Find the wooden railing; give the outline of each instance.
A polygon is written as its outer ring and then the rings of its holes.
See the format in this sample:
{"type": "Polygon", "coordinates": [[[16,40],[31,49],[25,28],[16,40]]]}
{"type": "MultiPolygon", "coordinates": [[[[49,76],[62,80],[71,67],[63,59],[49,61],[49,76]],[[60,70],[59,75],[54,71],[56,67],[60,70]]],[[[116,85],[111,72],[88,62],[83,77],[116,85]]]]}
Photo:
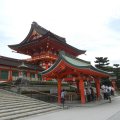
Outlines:
{"type": "Polygon", "coordinates": [[[59,57],[58,56],[50,53],[42,53],[36,56],[32,56],[34,57],[27,59],[27,61],[39,60],[46,59],[50,59],[55,60],[59,57]]]}

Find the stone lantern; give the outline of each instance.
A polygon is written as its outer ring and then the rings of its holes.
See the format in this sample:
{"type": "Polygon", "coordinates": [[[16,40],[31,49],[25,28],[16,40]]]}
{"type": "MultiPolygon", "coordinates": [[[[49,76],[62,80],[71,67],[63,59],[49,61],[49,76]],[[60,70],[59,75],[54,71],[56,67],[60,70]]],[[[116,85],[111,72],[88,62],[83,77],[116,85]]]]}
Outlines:
{"type": "Polygon", "coordinates": [[[25,70],[29,69],[28,68],[28,66],[23,63],[25,62],[22,62],[21,65],[18,66],[18,67],[20,71],[21,72],[17,81],[16,80],[18,87],[18,91],[17,89],[18,93],[21,93],[21,88],[22,86],[27,84],[27,80],[25,76],[24,75],[25,70]]]}
{"type": "Polygon", "coordinates": [[[19,69],[21,73],[19,77],[22,78],[20,77],[24,78],[24,73],[27,68],[28,70],[28,66],[23,63],[25,62],[22,62],[22,64],[18,66],[19,69]]]}

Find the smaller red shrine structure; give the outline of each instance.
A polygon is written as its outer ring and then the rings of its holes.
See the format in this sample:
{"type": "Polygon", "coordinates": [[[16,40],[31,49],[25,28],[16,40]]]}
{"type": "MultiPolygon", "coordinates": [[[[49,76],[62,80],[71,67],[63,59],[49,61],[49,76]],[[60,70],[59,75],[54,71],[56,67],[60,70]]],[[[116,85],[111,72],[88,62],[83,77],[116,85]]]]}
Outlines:
{"type": "Polygon", "coordinates": [[[50,68],[46,70],[41,73],[44,79],[50,80],[54,78],[57,79],[58,83],[58,103],[62,102],[61,101],[61,83],[63,80],[68,82],[72,81],[76,82],[77,86],[77,88],[80,94],[81,102],[83,105],[85,102],[85,96],[84,89],[85,91],[84,82],[86,81],[90,82],[91,80],[95,82],[96,86],[96,92],[98,100],[100,97],[100,79],[102,78],[109,77],[108,73],[104,71],[98,69],[94,67],[90,64],[91,63],[74,57],[67,54],[64,53],[66,52],[60,52],[59,54],[59,58],[57,60],[54,64],[54,65],[50,67],[50,68]]]}

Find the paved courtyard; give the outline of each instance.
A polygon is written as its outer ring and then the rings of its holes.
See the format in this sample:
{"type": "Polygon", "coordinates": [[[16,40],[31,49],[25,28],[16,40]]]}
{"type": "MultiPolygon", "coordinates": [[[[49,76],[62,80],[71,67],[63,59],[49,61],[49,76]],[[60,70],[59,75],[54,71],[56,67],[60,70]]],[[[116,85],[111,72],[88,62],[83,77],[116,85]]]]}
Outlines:
{"type": "Polygon", "coordinates": [[[120,120],[120,96],[117,97],[113,98],[112,99],[112,103],[107,102],[109,101],[104,102],[106,101],[97,102],[93,104],[94,103],[90,103],[85,105],[81,105],[75,104],[71,106],[67,109],[61,110],[63,111],[58,111],[47,114],[41,115],[37,115],[29,117],[22,119],[18,119],[21,120],[28,120],[26,119],[33,120],[120,120]]]}

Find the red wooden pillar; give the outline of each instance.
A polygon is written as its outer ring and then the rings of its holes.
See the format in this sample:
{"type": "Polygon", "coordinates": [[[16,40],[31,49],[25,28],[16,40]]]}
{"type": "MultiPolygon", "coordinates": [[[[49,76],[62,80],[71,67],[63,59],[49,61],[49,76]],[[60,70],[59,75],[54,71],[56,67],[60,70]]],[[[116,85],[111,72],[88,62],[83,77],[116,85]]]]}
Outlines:
{"type": "Polygon", "coordinates": [[[58,102],[60,105],[61,101],[61,79],[58,79],[58,102]]]}
{"type": "Polygon", "coordinates": [[[12,81],[12,68],[10,66],[9,74],[8,81],[12,81]]]}
{"type": "Polygon", "coordinates": [[[100,79],[99,78],[95,80],[96,86],[96,92],[97,98],[99,101],[100,95],[100,79]]]}
{"type": "Polygon", "coordinates": [[[79,84],[79,88],[81,100],[82,105],[83,104],[85,104],[85,99],[84,86],[84,80],[82,79],[80,79],[79,84]]]}

